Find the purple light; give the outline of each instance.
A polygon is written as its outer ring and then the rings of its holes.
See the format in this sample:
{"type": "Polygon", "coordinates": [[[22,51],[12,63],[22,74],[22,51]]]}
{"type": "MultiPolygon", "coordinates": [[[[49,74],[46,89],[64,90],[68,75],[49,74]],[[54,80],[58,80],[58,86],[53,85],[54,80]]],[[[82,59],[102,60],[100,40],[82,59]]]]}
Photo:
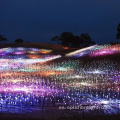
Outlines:
{"type": "Polygon", "coordinates": [[[35,51],[37,52],[41,49],[33,48],[28,48],[28,52],[30,50],[31,51],[35,51]]]}
{"type": "Polygon", "coordinates": [[[7,52],[1,52],[0,55],[2,56],[10,54],[7,52]]]}
{"type": "Polygon", "coordinates": [[[16,51],[14,52],[13,53],[13,54],[18,55],[26,54],[26,52],[24,51],[16,51]]]}

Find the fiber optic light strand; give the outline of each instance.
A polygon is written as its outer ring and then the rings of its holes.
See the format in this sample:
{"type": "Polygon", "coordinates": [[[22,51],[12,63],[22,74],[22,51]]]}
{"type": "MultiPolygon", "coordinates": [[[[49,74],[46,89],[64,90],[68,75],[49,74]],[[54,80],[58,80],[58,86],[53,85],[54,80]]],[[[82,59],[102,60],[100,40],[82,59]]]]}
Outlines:
{"type": "Polygon", "coordinates": [[[98,45],[94,45],[89,47],[88,47],[78,50],[75,51],[67,54],[64,56],[68,56],[68,57],[76,54],[82,52],[93,48],[97,46],[98,45]]]}

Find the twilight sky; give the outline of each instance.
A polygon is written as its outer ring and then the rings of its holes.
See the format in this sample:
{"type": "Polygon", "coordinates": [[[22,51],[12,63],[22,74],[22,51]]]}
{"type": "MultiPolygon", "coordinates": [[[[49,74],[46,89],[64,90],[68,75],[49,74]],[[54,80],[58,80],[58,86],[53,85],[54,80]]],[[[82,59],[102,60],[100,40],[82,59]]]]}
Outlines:
{"type": "Polygon", "coordinates": [[[22,38],[25,41],[34,42],[49,43],[51,38],[57,35],[59,35],[63,32],[71,32],[75,35],[79,35],[82,33],[89,33],[92,39],[93,40],[100,44],[104,43],[108,43],[118,41],[116,40],[117,28],[119,22],[120,24],[120,0],[0,0],[0,34],[7,38],[9,43],[10,42],[14,42],[14,40],[18,38],[22,38]]]}

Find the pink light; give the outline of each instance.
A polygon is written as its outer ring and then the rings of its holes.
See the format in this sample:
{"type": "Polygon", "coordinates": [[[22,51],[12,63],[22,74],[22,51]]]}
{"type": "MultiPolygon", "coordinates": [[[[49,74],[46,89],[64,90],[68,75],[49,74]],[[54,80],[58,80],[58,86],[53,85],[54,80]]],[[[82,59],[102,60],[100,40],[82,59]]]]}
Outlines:
{"type": "Polygon", "coordinates": [[[55,92],[56,90],[55,89],[47,88],[42,88],[42,86],[34,86],[36,85],[27,86],[13,85],[4,85],[6,86],[1,85],[0,92],[19,92],[32,93],[39,95],[39,93],[44,92],[55,92]]]}

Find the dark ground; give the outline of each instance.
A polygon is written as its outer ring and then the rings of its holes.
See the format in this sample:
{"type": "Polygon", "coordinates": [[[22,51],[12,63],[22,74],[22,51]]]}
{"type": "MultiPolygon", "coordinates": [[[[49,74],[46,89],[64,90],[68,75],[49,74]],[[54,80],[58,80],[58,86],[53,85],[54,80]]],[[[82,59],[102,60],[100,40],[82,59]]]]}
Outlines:
{"type": "MultiPolygon", "coordinates": [[[[74,116],[76,117],[60,117],[57,119],[54,120],[119,120],[120,116],[120,115],[113,115],[111,116],[100,116],[92,117],[88,117],[82,118],[74,116]]],[[[39,119],[25,118],[9,118],[5,117],[7,118],[0,118],[0,120],[49,120],[47,119],[39,119]]]]}

